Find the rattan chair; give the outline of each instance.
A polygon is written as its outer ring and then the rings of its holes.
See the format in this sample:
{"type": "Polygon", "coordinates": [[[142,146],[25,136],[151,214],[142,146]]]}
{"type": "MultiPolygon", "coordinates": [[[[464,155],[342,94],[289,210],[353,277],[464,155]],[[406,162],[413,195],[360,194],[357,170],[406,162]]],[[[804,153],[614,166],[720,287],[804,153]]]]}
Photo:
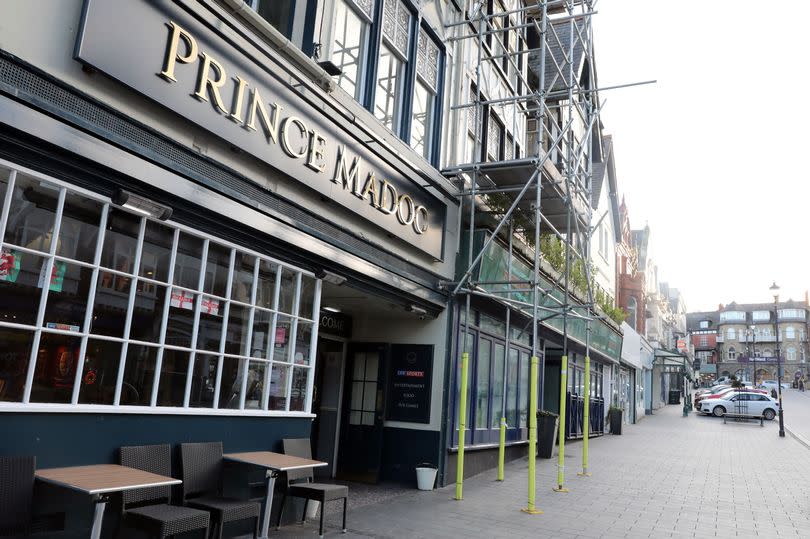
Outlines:
{"type": "MultiPolygon", "coordinates": [[[[202,530],[204,539],[208,536],[210,516],[208,512],[187,507],[170,505],[171,499],[171,486],[160,486],[126,491],[122,492],[122,523],[126,526],[146,531],[161,539],[190,531],[202,530]]],[[[171,449],[169,444],[157,445],[121,447],[119,451],[120,464],[126,466],[166,476],[171,476],[171,449]]]]}
{"type": "Polygon", "coordinates": [[[217,534],[216,537],[222,538],[224,523],[248,519],[254,519],[253,538],[257,539],[260,510],[260,504],[251,501],[222,497],[223,450],[221,441],[210,443],[189,443],[181,444],[181,456],[183,480],[183,499],[185,505],[210,511],[217,534]]]}
{"type": "MultiPolygon", "coordinates": [[[[286,472],[286,487],[284,491],[277,521],[277,529],[280,525],[283,511],[287,496],[305,498],[302,522],[306,519],[307,506],[310,500],[321,502],[319,536],[323,538],[325,502],[343,499],[343,521],[342,532],[347,533],[346,518],[348,491],[348,487],[344,485],[320,483],[313,483],[313,472],[312,467],[298,470],[290,470],[286,472]]],[[[311,459],[311,448],[309,439],[283,439],[283,449],[285,454],[311,459]]]]}
{"type": "Polygon", "coordinates": [[[0,536],[7,537],[18,537],[29,534],[31,526],[35,467],[35,456],[22,456],[20,457],[0,457],[0,536]]]}

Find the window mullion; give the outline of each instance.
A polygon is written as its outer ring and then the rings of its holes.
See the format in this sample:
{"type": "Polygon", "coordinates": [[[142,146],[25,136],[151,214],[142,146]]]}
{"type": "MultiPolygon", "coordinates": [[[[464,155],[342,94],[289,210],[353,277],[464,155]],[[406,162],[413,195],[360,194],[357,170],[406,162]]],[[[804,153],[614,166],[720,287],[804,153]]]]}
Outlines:
{"type": "Polygon", "coordinates": [[[309,369],[307,381],[304,412],[311,413],[312,396],[314,381],[317,342],[318,336],[318,329],[322,281],[320,278],[315,281],[315,286],[313,302],[313,326],[311,330],[309,369]]]}
{"type": "Polygon", "coordinates": [[[164,302],[159,340],[159,347],[156,356],[156,360],[150,399],[150,406],[155,407],[157,404],[157,397],[159,389],[159,381],[162,364],[166,334],[171,306],[171,300],[174,288],[173,283],[180,232],[178,228],[174,231],[167,278],[168,285],[166,291],[164,302]]]}
{"type": "Polygon", "coordinates": [[[270,332],[268,340],[268,351],[266,355],[268,362],[265,374],[265,382],[263,396],[262,408],[266,410],[269,405],[269,392],[272,379],[272,370],[274,367],[274,354],[278,313],[279,298],[280,294],[282,273],[282,266],[278,265],[276,269],[276,276],[274,289],[273,312],[270,324],[270,332]]]}
{"type": "Polygon", "coordinates": [[[293,380],[295,371],[295,353],[297,334],[298,317],[301,286],[301,272],[296,272],[296,286],[292,311],[293,315],[291,322],[291,328],[289,344],[290,371],[287,383],[287,390],[285,411],[290,411],[290,406],[293,380]]]}
{"type": "Polygon", "coordinates": [[[63,186],[59,191],[57,207],[55,214],[48,257],[45,262],[44,270],[40,274],[40,282],[42,289],[35,326],[35,331],[29,361],[23,397],[23,402],[28,403],[30,398],[41,336],[46,306],[54,264],[54,258],[57,248],[65,199],[67,190],[63,186]]]}
{"type": "Polygon", "coordinates": [[[247,358],[240,360],[244,362],[244,370],[242,374],[239,408],[240,410],[244,409],[246,397],[247,383],[248,376],[250,369],[250,360],[249,360],[251,349],[254,318],[259,276],[260,262],[260,257],[255,257],[253,279],[251,294],[251,306],[249,312],[248,320],[247,337],[241,353],[247,358]]]}
{"type": "Polygon", "coordinates": [[[217,369],[215,379],[215,385],[213,407],[216,410],[219,406],[219,398],[221,387],[222,372],[224,364],[224,357],[223,355],[225,351],[229,319],[230,301],[232,294],[233,275],[235,266],[236,250],[232,248],[230,256],[229,266],[228,281],[226,287],[226,300],[224,303],[223,318],[219,349],[219,354],[217,360],[217,369]]]}
{"type": "Polygon", "coordinates": [[[188,408],[189,406],[194,364],[196,356],[197,340],[199,329],[199,320],[206,274],[207,263],[210,240],[206,238],[203,243],[203,247],[201,255],[201,264],[197,287],[197,292],[195,298],[194,315],[191,339],[190,344],[191,350],[189,354],[187,375],[184,396],[183,407],[188,408]]]}
{"type": "Polygon", "coordinates": [[[12,169],[9,174],[7,185],[7,191],[3,200],[2,211],[0,211],[0,254],[2,250],[10,207],[13,195],[14,187],[16,182],[17,170],[12,169]]]}
{"type": "Polygon", "coordinates": [[[76,370],[71,401],[72,404],[77,404],[80,390],[85,360],[86,351],[94,307],[97,284],[99,272],[99,268],[106,231],[107,221],[109,210],[109,204],[104,204],[102,208],[102,212],[100,217],[96,247],[93,264],[92,276],[89,285],[88,298],[85,316],[82,328],[82,334],[79,354],[76,364],[76,370]]]}
{"type": "Polygon", "coordinates": [[[131,287],[128,302],[121,352],[114,396],[114,406],[120,406],[120,397],[123,381],[131,329],[132,319],[137,291],[137,278],[143,246],[146,224],[146,217],[141,217],[135,256],[132,268],[131,287]]]}

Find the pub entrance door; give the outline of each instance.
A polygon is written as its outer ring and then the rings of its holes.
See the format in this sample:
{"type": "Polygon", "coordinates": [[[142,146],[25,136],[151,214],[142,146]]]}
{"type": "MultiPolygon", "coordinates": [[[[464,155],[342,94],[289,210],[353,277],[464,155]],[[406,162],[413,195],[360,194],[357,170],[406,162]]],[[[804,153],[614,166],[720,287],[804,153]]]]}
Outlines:
{"type": "Polygon", "coordinates": [[[385,391],[389,346],[384,344],[350,344],[344,386],[337,477],[341,479],[371,483],[378,483],[382,459],[383,427],[385,412],[385,391]]]}

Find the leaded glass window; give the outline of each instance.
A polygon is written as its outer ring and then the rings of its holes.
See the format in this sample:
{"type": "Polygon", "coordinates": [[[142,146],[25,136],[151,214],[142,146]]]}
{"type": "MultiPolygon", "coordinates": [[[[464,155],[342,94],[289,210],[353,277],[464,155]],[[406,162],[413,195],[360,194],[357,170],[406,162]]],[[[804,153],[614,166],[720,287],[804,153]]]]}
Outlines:
{"type": "Polygon", "coordinates": [[[383,15],[383,35],[398,52],[404,57],[408,57],[408,49],[410,29],[410,12],[401,0],[384,0],[383,15]]]}

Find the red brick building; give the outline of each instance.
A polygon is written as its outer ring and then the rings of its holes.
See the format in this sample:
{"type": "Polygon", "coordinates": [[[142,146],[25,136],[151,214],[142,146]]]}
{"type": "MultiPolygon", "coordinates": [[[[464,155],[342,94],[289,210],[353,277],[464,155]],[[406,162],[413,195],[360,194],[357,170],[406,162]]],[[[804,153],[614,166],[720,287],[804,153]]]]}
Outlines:
{"type": "Polygon", "coordinates": [[[645,275],[638,267],[638,254],[633,243],[629,219],[626,204],[623,197],[619,210],[619,216],[621,231],[621,242],[617,245],[616,252],[617,259],[616,263],[617,303],[624,309],[627,314],[626,322],[641,335],[646,335],[646,318],[645,275]]]}

